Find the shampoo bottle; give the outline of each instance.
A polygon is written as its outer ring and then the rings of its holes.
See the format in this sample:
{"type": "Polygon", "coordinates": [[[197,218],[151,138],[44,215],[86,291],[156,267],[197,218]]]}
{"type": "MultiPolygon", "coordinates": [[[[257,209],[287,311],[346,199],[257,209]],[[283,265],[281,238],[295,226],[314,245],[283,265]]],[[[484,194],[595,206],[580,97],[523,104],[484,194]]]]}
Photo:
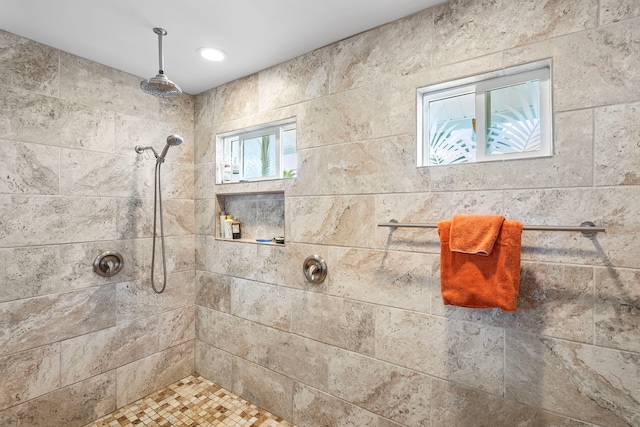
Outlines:
{"type": "Polygon", "coordinates": [[[221,211],[220,214],[219,233],[219,237],[221,238],[225,238],[225,225],[226,215],[224,211],[221,211]]]}
{"type": "Polygon", "coordinates": [[[225,239],[231,239],[233,238],[232,225],[233,221],[230,215],[227,215],[225,221],[225,229],[224,227],[225,233],[225,239]]]}
{"type": "Polygon", "coordinates": [[[239,182],[240,180],[240,174],[239,165],[236,158],[235,160],[235,157],[231,164],[231,182],[239,182]]]}
{"type": "Polygon", "coordinates": [[[241,237],[241,228],[239,220],[236,218],[234,218],[232,224],[232,238],[235,239],[240,239],[241,237]]]}

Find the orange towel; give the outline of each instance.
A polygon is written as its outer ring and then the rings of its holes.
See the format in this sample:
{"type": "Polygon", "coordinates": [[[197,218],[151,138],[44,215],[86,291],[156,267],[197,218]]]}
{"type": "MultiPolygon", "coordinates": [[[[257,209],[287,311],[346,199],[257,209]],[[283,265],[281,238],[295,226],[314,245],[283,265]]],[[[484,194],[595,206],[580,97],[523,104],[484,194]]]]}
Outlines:
{"type": "Polygon", "coordinates": [[[491,252],[504,221],[504,216],[500,215],[454,215],[451,224],[451,229],[449,242],[450,250],[456,252],[488,256],[491,252]]]}
{"type": "Polygon", "coordinates": [[[451,220],[438,222],[438,230],[441,242],[441,262],[440,269],[442,297],[445,305],[452,305],[473,308],[500,308],[505,311],[516,311],[520,277],[520,256],[522,224],[517,221],[505,220],[498,234],[492,252],[487,256],[482,256],[451,251],[449,246],[451,226],[451,220]]]}

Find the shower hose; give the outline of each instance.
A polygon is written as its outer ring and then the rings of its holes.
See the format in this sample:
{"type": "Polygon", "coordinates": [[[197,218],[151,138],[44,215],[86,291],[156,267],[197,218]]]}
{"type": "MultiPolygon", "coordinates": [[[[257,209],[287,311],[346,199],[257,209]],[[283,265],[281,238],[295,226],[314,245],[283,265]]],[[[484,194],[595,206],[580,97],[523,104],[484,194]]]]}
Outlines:
{"type": "Polygon", "coordinates": [[[162,196],[161,191],[161,165],[164,159],[157,159],[155,170],[154,195],[154,210],[153,233],[152,255],[151,266],[151,285],[154,292],[159,294],[165,291],[167,279],[166,260],[165,249],[163,223],[162,196]],[[161,249],[163,269],[163,280],[162,287],[158,290],[155,284],[154,275],[157,233],[157,218],[159,215],[161,249]]]}

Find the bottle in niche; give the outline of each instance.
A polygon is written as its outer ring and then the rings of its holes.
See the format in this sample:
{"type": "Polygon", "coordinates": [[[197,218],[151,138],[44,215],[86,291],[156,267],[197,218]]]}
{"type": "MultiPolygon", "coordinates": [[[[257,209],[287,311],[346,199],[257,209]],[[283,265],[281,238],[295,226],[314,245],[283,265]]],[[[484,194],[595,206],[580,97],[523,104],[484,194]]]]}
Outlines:
{"type": "Polygon", "coordinates": [[[236,218],[234,218],[232,224],[232,238],[235,239],[240,239],[241,237],[241,226],[239,220],[236,218]]]}
{"type": "Polygon", "coordinates": [[[231,182],[232,174],[231,168],[230,164],[226,163],[225,164],[223,168],[222,179],[222,180],[224,183],[231,182]]]}
{"type": "Polygon", "coordinates": [[[224,237],[226,239],[233,239],[232,226],[233,221],[230,215],[227,215],[225,220],[224,237]]]}
{"type": "Polygon", "coordinates": [[[225,238],[225,227],[226,215],[224,211],[221,211],[220,214],[220,225],[219,223],[220,238],[225,238]]]}
{"type": "Polygon", "coordinates": [[[239,165],[236,158],[235,158],[231,164],[231,182],[239,182],[240,180],[240,174],[239,165]]]}

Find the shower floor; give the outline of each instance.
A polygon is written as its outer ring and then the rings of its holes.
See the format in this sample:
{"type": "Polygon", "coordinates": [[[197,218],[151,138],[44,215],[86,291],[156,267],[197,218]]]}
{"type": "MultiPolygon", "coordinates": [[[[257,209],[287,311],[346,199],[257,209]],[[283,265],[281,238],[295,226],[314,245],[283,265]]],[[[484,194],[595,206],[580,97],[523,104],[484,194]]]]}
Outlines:
{"type": "Polygon", "coordinates": [[[296,426],[246,401],[200,376],[190,376],[182,380],[124,407],[85,426],[85,427],[158,426],[166,427],[171,426],[206,427],[214,426],[225,427],[294,427],[296,426]]]}

